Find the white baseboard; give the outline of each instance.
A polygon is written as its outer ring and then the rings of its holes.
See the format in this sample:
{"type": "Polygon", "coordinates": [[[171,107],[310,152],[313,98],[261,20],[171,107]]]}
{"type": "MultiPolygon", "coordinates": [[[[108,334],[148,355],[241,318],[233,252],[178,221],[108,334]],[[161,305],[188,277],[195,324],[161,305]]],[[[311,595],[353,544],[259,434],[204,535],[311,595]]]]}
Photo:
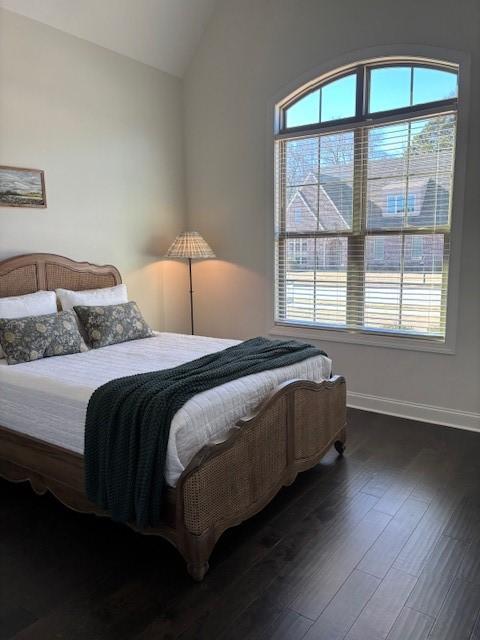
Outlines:
{"type": "Polygon", "coordinates": [[[405,401],[348,391],[347,394],[347,404],[349,407],[425,422],[468,430],[480,432],[480,413],[448,409],[448,408],[429,405],[405,401]]]}

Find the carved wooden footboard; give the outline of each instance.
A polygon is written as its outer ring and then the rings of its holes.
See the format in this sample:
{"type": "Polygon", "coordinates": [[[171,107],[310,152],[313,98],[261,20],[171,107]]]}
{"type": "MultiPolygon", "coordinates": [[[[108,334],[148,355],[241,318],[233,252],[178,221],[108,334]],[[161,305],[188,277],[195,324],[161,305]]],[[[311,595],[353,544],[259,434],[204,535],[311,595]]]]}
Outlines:
{"type": "Polygon", "coordinates": [[[343,376],[336,376],[330,380],[318,383],[302,380],[286,382],[275,390],[252,415],[242,419],[223,442],[209,444],[196,455],[182,475],[177,485],[177,531],[182,533],[178,540],[180,550],[186,558],[190,574],[200,581],[208,569],[208,559],[218,538],[228,528],[238,524],[263,509],[281,487],[292,483],[298,473],[315,465],[334,443],[341,454],[345,441],[346,405],[346,385],[343,376]]]}

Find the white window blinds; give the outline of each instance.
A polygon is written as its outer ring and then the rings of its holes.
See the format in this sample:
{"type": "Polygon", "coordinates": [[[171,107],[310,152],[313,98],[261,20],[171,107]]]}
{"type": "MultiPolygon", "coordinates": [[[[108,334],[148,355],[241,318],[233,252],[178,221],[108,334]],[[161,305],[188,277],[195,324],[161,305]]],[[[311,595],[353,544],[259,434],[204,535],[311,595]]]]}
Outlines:
{"type": "Polygon", "coordinates": [[[452,188],[455,150],[456,110],[450,109],[424,115],[402,113],[378,124],[371,119],[361,123],[302,132],[297,126],[290,136],[287,128],[276,140],[275,188],[276,192],[276,323],[306,325],[311,327],[342,328],[352,331],[392,333],[441,340],[445,338],[452,188]]]}

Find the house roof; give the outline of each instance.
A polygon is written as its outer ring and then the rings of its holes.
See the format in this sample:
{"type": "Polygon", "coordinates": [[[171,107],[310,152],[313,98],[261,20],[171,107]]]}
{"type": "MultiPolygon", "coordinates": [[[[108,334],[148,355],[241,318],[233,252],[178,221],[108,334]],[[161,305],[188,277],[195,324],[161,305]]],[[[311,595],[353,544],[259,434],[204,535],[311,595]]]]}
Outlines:
{"type": "MultiPolygon", "coordinates": [[[[409,223],[416,226],[427,226],[433,224],[444,224],[448,222],[452,164],[452,151],[445,151],[434,157],[428,154],[410,158],[407,168],[405,158],[384,158],[369,161],[367,204],[367,223],[369,227],[395,228],[399,226],[399,216],[388,215],[387,200],[389,194],[402,195],[407,191],[406,175],[408,174],[408,193],[414,195],[414,210],[409,217],[409,223]]],[[[318,178],[314,170],[306,170],[301,184],[288,187],[289,193],[287,205],[287,212],[301,198],[316,226],[317,214],[319,228],[332,231],[348,229],[352,214],[353,186],[353,167],[350,162],[339,165],[322,166],[318,178]]]]}

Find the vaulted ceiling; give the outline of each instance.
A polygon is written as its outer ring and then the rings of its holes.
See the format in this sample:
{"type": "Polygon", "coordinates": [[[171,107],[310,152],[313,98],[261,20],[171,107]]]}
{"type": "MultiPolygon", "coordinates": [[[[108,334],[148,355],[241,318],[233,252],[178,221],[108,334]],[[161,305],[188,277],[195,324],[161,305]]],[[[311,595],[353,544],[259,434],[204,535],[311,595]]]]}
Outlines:
{"type": "Polygon", "coordinates": [[[13,11],[46,24],[177,76],[183,75],[212,13],[217,0],[0,0],[0,7],[13,11]]]}

